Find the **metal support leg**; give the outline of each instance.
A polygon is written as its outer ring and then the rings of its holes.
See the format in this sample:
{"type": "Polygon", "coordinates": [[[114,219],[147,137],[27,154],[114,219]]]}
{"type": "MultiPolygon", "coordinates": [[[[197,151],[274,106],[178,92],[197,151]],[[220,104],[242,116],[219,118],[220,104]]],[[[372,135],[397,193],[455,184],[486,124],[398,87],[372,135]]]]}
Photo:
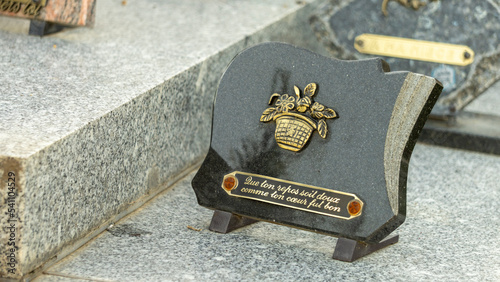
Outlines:
{"type": "Polygon", "coordinates": [[[40,36],[42,36],[54,33],[61,31],[64,27],[65,26],[54,23],[43,21],[35,20],[31,20],[30,23],[29,31],[29,35],[40,36]]]}
{"type": "Polygon", "coordinates": [[[245,217],[233,214],[232,213],[218,210],[215,210],[212,219],[209,230],[220,233],[228,233],[239,228],[246,226],[253,223],[257,222],[257,220],[252,219],[245,217]]]}
{"type": "Polygon", "coordinates": [[[386,239],[378,243],[372,244],[368,244],[349,239],[343,238],[339,238],[337,242],[333,256],[333,260],[334,259],[347,262],[352,262],[360,258],[390,245],[397,243],[399,239],[399,235],[386,239]]]}

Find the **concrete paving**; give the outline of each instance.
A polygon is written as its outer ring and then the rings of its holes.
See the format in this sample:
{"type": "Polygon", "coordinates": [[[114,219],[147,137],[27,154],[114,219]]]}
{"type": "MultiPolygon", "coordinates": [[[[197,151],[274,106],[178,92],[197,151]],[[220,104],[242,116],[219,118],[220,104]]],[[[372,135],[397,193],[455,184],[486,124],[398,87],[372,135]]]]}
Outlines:
{"type": "Polygon", "coordinates": [[[147,205],[115,224],[97,238],[46,271],[35,281],[79,281],[83,280],[102,281],[265,281],[435,281],[498,281],[500,277],[500,218],[498,213],[500,193],[500,157],[460,150],[417,144],[410,163],[408,183],[408,209],[406,222],[394,233],[400,235],[400,242],[352,263],[331,260],[336,238],[263,222],[257,223],[225,235],[214,233],[208,230],[212,212],[198,205],[190,185],[194,172],[151,201],[147,205]]]}
{"type": "Polygon", "coordinates": [[[464,111],[468,111],[477,113],[486,114],[497,116],[500,116],[500,81],[496,83],[474,100],[468,105],[464,109],[464,111]]]}

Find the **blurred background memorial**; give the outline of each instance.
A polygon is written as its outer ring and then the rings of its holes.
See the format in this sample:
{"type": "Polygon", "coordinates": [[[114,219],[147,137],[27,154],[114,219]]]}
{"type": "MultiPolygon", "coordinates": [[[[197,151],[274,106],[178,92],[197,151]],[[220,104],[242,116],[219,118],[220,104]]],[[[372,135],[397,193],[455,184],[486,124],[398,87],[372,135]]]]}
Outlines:
{"type": "Polygon", "coordinates": [[[454,147],[477,150],[489,153],[500,153],[497,144],[500,133],[496,126],[500,120],[498,115],[485,115],[471,114],[464,111],[466,106],[491,87],[500,79],[500,0],[465,1],[453,0],[337,0],[327,2],[311,19],[311,24],[317,37],[334,58],[350,60],[372,58],[381,54],[361,54],[359,36],[367,34],[430,42],[434,44],[451,44],[464,47],[463,60],[468,62],[462,65],[432,61],[427,57],[445,57],[449,54],[447,50],[435,49],[432,54],[420,46],[415,45],[412,51],[407,47],[389,49],[382,57],[391,67],[391,71],[410,71],[434,77],[443,83],[444,89],[433,110],[421,140],[430,143],[454,147]],[[399,52],[423,55],[420,59],[398,58],[399,52]]]}
{"type": "MultiPolygon", "coordinates": [[[[0,15],[18,18],[30,19],[29,30],[29,34],[41,36],[60,31],[65,27],[84,26],[93,26],[95,18],[95,8],[96,0],[5,0],[0,0],[0,15]]],[[[3,29],[19,31],[24,24],[22,21],[10,20],[0,17],[0,26],[3,26],[3,29]]]]}

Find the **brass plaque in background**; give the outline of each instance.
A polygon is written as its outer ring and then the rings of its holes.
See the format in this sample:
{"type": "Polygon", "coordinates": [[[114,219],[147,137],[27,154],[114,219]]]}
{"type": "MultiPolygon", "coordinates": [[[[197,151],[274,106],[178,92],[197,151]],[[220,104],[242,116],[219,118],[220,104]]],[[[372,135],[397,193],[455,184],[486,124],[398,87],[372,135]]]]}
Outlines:
{"type": "Polygon", "coordinates": [[[356,37],[354,43],[354,48],[361,53],[408,59],[446,64],[451,65],[465,66],[471,64],[474,60],[474,51],[470,48],[464,45],[460,45],[403,38],[371,34],[363,34],[356,37]]]}

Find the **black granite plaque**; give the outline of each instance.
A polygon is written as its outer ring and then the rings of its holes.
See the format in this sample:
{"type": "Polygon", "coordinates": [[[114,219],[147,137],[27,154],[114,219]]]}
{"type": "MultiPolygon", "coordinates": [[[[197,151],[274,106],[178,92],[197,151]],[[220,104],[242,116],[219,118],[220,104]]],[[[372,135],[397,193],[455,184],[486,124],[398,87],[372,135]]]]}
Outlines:
{"type": "Polygon", "coordinates": [[[406,178],[409,160],[417,137],[443,86],[432,78],[407,72],[390,72],[387,64],[380,59],[360,61],[342,61],[324,57],[290,45],[279,43],[266,43],[247,49],[234,58],[221,79],[214,104],[211,145],[206,159],[192,182],[199,204],[209,208],[259,220],[277,223],[368,243],[377,243],[404,222],[406,213],[406,178]]]}

